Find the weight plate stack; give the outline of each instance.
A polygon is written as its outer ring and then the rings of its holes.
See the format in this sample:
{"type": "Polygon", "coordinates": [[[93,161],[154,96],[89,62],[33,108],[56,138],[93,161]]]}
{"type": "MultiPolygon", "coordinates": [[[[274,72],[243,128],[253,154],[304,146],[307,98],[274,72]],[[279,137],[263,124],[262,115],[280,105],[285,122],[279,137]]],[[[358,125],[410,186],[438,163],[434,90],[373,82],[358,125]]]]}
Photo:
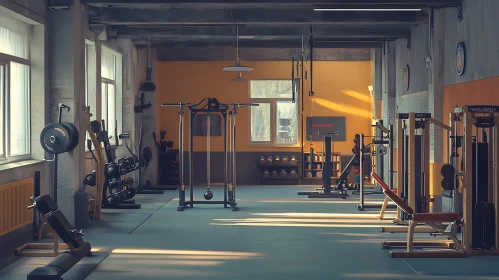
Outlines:
{"type": "Polygon", "coordinates": [[[79,133],[75,126],[70,123],[51,123],[44,127],[40,135],[40,142],[43,149],[47,152],[51,154],[60,154],[72,151],[78,144],[79,133]]]}

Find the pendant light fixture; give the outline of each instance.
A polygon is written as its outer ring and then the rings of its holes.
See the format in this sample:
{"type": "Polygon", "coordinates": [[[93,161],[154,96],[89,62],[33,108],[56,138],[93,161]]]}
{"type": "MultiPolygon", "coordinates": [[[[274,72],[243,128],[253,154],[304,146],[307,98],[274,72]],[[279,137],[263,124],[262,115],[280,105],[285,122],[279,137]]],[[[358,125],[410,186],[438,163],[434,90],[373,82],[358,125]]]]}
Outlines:
{"type": "MultiPolygon", "coordinates": [[[[236,27],[236,65],[234,66],[225,67],[223,70],[229,72],[245,72],[253,71],[253,69],[249,67],[240,65],[240,62],[238,48],[238,38],[239,40],[238,31],[238,27],[236,27]]],[[[241,74],[241,73],[239,78],[242,79],[241,74]]]]}
{"type": "Polygon", "coordinates": [[[247,82],[247,80],[242,77],[242,73],[240,71],[238,76],[239,77],[237,77],[233,79],[232,78],[232,82],[247,82]]]}

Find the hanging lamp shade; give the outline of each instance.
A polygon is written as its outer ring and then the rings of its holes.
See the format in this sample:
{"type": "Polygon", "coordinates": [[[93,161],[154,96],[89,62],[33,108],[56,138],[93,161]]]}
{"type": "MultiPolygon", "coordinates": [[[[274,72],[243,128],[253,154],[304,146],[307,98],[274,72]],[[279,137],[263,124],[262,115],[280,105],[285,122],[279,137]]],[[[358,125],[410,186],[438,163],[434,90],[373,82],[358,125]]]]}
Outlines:
{"type": "Polygon", "coordinates": [[[223,68],[223,71],[230,72],[248,72],[253,71],[253,69],[249,67],[245,66],[235,65],[236,66],[231,66],[223,68]]]}

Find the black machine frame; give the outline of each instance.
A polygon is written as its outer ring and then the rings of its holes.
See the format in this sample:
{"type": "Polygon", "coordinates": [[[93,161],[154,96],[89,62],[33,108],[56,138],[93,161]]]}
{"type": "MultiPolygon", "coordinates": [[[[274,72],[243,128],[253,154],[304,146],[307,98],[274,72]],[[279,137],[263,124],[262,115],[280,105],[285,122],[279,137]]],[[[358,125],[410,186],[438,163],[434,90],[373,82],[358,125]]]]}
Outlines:
{"type": "Polygon", "coordinates": [[[298,195],[306,195],[310,198],[338,198],[345,199],[348,195],[346,190],[340,189],[332,189],[331,185],[332,179],[331,180],[332,168],[332,139],[331,135],[332,135],[338,132],[334,132],[332,133],[325,133],[324,142],[324,164],[322,176],[323,176],[323,184],[322,191],[316,192],[298,192],[298,195]]]}
{"type": "MultiPolygon", "coordinates": [[[[179,174],[180,178],[179,183],[179,204],[176,211],[182,211],[187,208],[193,208],[195,204],[214,205],[224,205],[224,208],[231,207],[233,211],[238,211],[235,192],[235,165],[236,167],[235,153],[236,145],[235,141],[236,137],[236,118],[238,107],[258,106],[258,104],[243,104],[239,103],[227,104],[222,104],[215,98],[205,98],[196,104],[186,103],[167,103],[161,104],[161,107],[179,107],[180,111],[178,113],[180,117],[179,124],[179,174]],[[204,201],[200,200],[194,200],[193,166],[194,132],[194,117],[199,114],[208,114],[208,122],[211,114],[220,114],[222,117],[222,133],[224,140],[224,164],[224,180],[223,184],[224,192],[224,200],[208,200],[204,201]],[[190,123],[189,134],[189,162],[188,166],[189,174],[189,200],[186,200],[185,186],[184,181],[184,163],[183,165],[184,149],[184,110],[186,106],[189,110],[190,123]],[[230,132],[227,134],[227,129],[228,119],[231,119],[230,132]],[[231,155],[229,158],[228,147],[228,136],[230,140],[231,155]],[[230,164],[230,170],[228,170],[230,164]]],[[[208,149],[207,150],[207,171],[208,191],[210,188],[210,129],[211,124],[207,124],[208,133],[207,138],[208,149]]]]}
{"type": "MultiPolygon", "coordinates": [[[[364,195],[383,194],[382,191],[365,191],[364,169],[365,167],[364,155],[367,153],[366,149],[369,145],[375,151],[377,158],[381,156],[378,152],[378,145],[388,145],[389,163],[389,174],[388,181],[391,188],[393,187],[394,165],[394,134],[393,136],[394,128],[391,124],[388,128],[383,125],[383,121],[379,119],[374,126],[377,130],[375,136],[365,136],[364,134],[360,134],[360,147],[359,152],[362,156],[359,157],[360,167],[359,165],[361,178],[359,185],[359,190],[353,192],[354,194],[359,193],[359,203],[356,208],[360,211],[375,209],[373,210],[378,210],[383,206],[376,204],[365,204],[364,195]],[[367,145],[365,145],[365,138],[373,138],[371,142],[367,145]]],[[[375,166],[381,169],[380,175],[383,179],[383,166],[375,166]]],[[[396,208],[396,205],[388,205],[387,208],[396,208]]],[[[381,157],[381,163],[384,163],[383,157],[381,157]]]]}

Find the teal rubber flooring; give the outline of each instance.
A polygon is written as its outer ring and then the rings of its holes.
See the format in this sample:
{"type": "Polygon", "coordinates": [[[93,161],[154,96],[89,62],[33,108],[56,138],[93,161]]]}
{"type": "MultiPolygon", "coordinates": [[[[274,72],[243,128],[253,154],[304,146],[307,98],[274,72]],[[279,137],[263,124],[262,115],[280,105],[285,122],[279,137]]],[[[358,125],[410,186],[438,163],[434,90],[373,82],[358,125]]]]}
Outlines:
{"type": "MultiPolygon", "coordinates": [[[[392,259],[380,244],[382,240],[405,240],[406,233],[380,233],[380,226],[391,225],[391,220],[381,221],[377,219],[378,211],[358,211],[359,195],[351,195],[346,199],[309,199],[305,196],[297,196],[298,191],[314,190],[314,187],[294,186],[246,186],[238,188],[237,197],[240,211],[233,211],[220,205],[200,205],[177,213],[178,202],[173,191],[161,195],[138,195],[136,201],[143,204],[141,210],[104,210],[101,221],[91,222],[90,228],[84,230],[86,239],[97,253],[94,261],[86,260],[72,268],[64,279],[112,280],[145,279],[191,280],[226,279],[270,279],[274,280],[315,279],[499,279],[499,257],[474,257],[463,259],[392,259]]],[[[26,274],[34,268],[48,262],[50,258],[22,258],[0,271],[0,279],[26,279],[26,274]]],[[[370,195],[365,197],[366,203],[381,203],[383,196],[370,195]]],[[[212,187],[215,201],[224,198],[220,187],[212,187]]],[[[203,200],[204,187],[195,188],[195,200],[203,200]]],[[[417,234],[417,238],[428,239],[428,234],[417,234]]],[[[394,217],[395,212],[388,212],[388,217],[394,217]]]]}

